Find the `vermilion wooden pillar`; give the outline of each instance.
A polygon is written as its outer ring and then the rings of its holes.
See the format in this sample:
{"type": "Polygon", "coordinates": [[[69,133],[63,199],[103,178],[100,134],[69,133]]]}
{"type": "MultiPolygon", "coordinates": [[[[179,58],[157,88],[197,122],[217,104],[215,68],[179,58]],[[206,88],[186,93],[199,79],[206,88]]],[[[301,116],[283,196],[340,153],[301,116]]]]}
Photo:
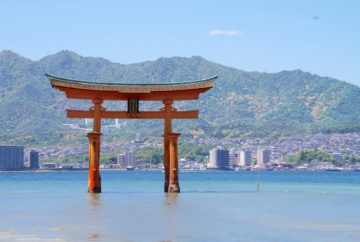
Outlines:
{"type": "Polygon", "coordinates": [[[164,167],[165,178],[164,185],[164,192],[168,192],[169,185],[170,159],[170,155],[169,151],[170,143],[169,136],[168,138],[167,134],[172,133],[172,114],[171,116],[172,106],[173,100],[165,100],[163,101],[164,105],[164,155],[164,159],[163,157],[164,167]]]}
{"type": "Polygon", "coordinates": [[[179,167],[178,166],[178,137],[181,135],[178,133],[171,133],[167,134],[170,143],[169,148],[170,160],[169,179],[169,183],[168,192],[175,193],[179,193],[180,191],[179,181],[178,176],[179,167]]]}
{"type": "Polygon", "coordinates": [[[89,163],[88,184],[88,192],[91,193],[100,193],[101,191],[101,180],[99,168],[100,152],[100,138],[101,134],[97,133],[89,133],[87,136],[89,140],[89,163]]]}
{"type": "Polygon", "coordinates": [[[102,106],[101,108],[102,100],[96,99],[92,101],[94,105],[93,108],[94,112],[93,127],[93,132],[88,134],[89,144],[89,163],[88,186],[88,192],[93,193],[101,193],[101,189],[100,164],[100,156],[101,138],[100,140],[101,132],[101,114],[102,106]]]}

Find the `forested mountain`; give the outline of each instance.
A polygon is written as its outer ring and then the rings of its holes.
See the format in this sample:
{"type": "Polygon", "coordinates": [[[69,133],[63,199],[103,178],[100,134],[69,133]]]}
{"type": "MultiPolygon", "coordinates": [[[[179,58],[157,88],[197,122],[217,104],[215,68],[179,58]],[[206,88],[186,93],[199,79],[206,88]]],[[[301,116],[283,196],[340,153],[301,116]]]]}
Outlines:
{"type": "MultiPolygon", "coordinates": [[[[348,131],[360,129],[360,88],[351,84],[326,77],[322,77],[298,70],[275,73],[248,72],[216,64],[197,56],[189,58],[176,57],[125,65],[111,62],[102,58],[84,57],[68,51],[62,51],[56,54],[47,56],[37,61],[30,60],[10,51],[2,51],[0,55],[0,134],[2,143],[42,143],[59,141],[71,131],[64,123],[79,123],[84,121],[65,119],[65,108],[74,107],[88,108],[90,103],[66,100],[64,94],[52,89],[44,73],[49,73],[67,78],[102,82],[157,83],[191,81],[216,75],[219,76],[214,88],[202,96],[198,102],[181,102],[176,105],[179,109],[201,108],[200,119],[196,121],[175,122],[175,128],[186,136],[201,135],[223,137],[266,136],[294,134],[299,132],[336,131],[348,131]]],[[[127,134],[132,131],[152,135],[162,134],[162,127],[158,121],[131,121],[119,131],[127,134]]],[[[158,108],[161,104],[152,103],[139,107],[145,109],[158,108]]],[[[111,103],[105,105],[109,108],[125,108],[124,104],[111,103]]]]}

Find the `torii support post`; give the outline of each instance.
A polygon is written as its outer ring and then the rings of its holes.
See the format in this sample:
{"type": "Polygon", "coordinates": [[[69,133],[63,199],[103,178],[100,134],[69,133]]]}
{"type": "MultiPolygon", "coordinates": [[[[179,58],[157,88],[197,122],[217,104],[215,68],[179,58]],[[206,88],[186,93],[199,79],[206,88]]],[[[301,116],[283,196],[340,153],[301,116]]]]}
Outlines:
{"type": "Polygon", "coordinates": [[[89,163],[88,184],[88,192],[91,193],[101,193],[101,180],[99,168],[100,152],[100,138],[101,134],[97,133],[89,133],[87,136],[89,140],[89,163]]]}
{"type": "Polygon", "coordinates": [[[169,185],[170,169],[170,151],[169,153],[170,142],[169,138],[167,134],[172,133],[172,116],[171,114],[172,110],[172,106],[173,100],[165,100],[163,101],[164,105],[164,143],[164,158],[163,156],[165,178],[164,185],[164,192],[168,192],[169,185]]]}
{"type": "Polygon", "coordinates": [[[94,114],[93,119],[94,117],[93,126],[93,132],[88,134],[89,144],[89,163],[88,186],[88,193],[101,193],[101,188],[100,165],[100,150],[101,144],[100,146],[101,138],[100,140],[101,132],[101,118],[102,100],[96,98],[93,102],[94,106],[93,105],[94,114]]]}
{"type": "Polygon", "coordinates": [[[178,164],[178,137],[181,135],[178,133],[169,133],[171,134],[167,134],[170,144],[169,148],[170,158],[170,172],[168,192],[173,193],[179,193],[180,191],[179,181],[178,176],[178,169],[179,171],[178,164]]]}

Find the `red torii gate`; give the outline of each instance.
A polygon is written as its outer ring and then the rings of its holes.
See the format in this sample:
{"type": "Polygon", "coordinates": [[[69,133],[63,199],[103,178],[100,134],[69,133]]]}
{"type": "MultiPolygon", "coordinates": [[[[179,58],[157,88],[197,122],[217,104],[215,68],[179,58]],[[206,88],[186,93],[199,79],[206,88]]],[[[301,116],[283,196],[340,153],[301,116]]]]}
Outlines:
{"type": "Polygon", "coordinates": [[[101,83],[75,80],[63,78],[48,74],[45,74],[49,79],[53,88],[65,92],[67,98],[91,100],[94,106],[87,110],[67,110],[67,118],[93,118],[93,131],[88,133],[89,145],[89,163],[88,186],[88,192],[101,193],[101,180],[99,171],[100,149],[101,123],[101,118],[112,119],[164,119],[164,165],[165,175],[164,192],[180,192],[180,188],[178,178],[178,145],[177,141],[180,134],[172,132],[172,119],[194,119],[198,118],[198,110],[184,111],[179,111],[172,107],[173,101],[190,100],[197,100],[200,94],[205,92],[212,88],[217,77],[213,77],[197,81],[177,83],[159,84],[139,84],[117,83],[101,83]],[[106,100],[127,101],[128,105],[127,111],[108,111],[100,105],[106,100]],[[144,101],[162,101],[164,107],[157,111],[139,111],[139,100],[144,101]]]}

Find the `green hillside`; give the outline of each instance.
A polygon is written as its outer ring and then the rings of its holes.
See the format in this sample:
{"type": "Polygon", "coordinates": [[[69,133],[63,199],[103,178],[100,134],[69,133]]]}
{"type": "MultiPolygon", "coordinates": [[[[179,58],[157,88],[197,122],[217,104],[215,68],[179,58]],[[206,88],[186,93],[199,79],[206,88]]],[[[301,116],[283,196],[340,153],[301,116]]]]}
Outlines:
{"type": "MultiPolygon", "coordinates": [[[[184,137],[203,136],[202,135],[229,138],[249,136],[263,136],[286,135],[302,132],[335,131],[346,132],[360,129],[360,87],[326,77],[322,77],[298,70],[273,73],[247,72],[210,62],[200,57],[183,58],[179,57],[165,58],[134,64],[124,65],[111,62],[102,58],[84,57],[68,51],[62,51],[35,61],[24,58],[10,51],[2,51],[0,55],[0,142],[22,144],[30,143],[43,144],[63,141],[70,133],[72,137],[80,135],[80,131],[72,130],[62,124],[67,123],[85,123],[80,120],[66,120],[65,115],[65,108],[78,107],[88,108],[90,103],[66,100],[63,94],[52,89],[44,74],[45,72],[74,79],[109,82],[142,82],[146,83],[191,81],[217,75],[219,77],[214,88],[202,96],[198,102],[177,103],[176,106],[181,109],[200,108],[200,119],[195,121],[175,122],[175,130],[180,131],[184,137]]],[[[161,121],[151,121],[143,122],[131,119],[120,131],[106,135],[110,139],[121,139],[134,132],[140,132],[150,136],[160,136],[162,131],[161,121]]],[[[109,103],[105,105],[110,109],[125,108],[124,103],[109,103]]],[[[161,107],[160,103],[149,103],[140,107],[144,109],[157,108],[161,107]]],[[[114,121],[104,121],[109,123],[114,121]]]]}

